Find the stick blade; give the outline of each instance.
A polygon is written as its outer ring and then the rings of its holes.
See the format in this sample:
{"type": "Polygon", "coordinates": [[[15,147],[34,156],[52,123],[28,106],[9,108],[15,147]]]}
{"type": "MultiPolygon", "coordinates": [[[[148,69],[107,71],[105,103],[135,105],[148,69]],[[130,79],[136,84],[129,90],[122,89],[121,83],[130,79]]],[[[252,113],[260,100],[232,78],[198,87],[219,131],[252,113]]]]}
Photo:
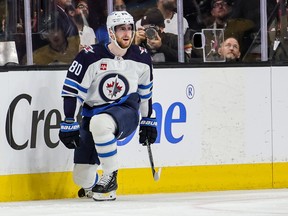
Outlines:
{"type": "Polygon", "coordinates": [[[159,168],[157,173],[156,171],[153,176],[154,180],[157,181],[160,179],[161,172],[161,168],[159,168]]]}

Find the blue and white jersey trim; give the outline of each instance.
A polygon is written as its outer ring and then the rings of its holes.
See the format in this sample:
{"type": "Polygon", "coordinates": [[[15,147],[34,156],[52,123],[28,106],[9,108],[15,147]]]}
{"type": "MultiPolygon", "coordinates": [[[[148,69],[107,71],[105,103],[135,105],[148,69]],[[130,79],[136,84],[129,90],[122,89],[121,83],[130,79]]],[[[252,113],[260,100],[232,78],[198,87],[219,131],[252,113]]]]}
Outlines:
{"type": "Polygon", "coordinates": [[[145,85],[138,85],[138,88],[141,89],[145,90],[146,89],[151,89],[149,88],[153,87],[153,82],[149,83],[151,84],[145,85]]]}
{"type": "Polygon", "coordinates": [[[83,87],[76,82],[72,80],[66,79],[65,80],[64,85],[68,86],[74,89],[78,89],[77,90],[86,94],[87,94],[88,90],[88,89],[83,87]]]}

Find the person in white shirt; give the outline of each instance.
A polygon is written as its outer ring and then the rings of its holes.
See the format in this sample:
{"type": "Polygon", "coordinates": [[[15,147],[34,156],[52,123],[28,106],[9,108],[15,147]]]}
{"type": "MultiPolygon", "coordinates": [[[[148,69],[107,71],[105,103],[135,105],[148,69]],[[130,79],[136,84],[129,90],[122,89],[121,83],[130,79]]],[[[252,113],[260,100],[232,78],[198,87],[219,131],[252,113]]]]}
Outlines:
{"type": "Polygon", "coordinates": [[[80,42],[81,45],[79,45],[85,47],[91,45],[92,45],[96,43],[96,36],[94,31],[93,28],[89,27],[88,21],[87,20],[89,15],[89,11],[88,4],[87,0],[80,0],[76,6],[76,14],[80,14],[84,25],[83,24],[82,32],[81,29],[79,30],[80,42]]]}
{"type": "Polygon", "coordinates": [[[80,39],[80,50],[81,50],[85,47],[92,45],[96,43],[96,36],[93,29],[90,27],[87,21],[89,15],[89,11],[88,4],[86,0],[79,0],[75,8],[73,6],[69,7],[68,11],[69,15],[73,18],[73,20],[77,26],[80,39]]]}
{"type": "MultiPolygon", "coordinates": [[[[172,33],[178,35],[178,22],[177,13],[175,12],[177,8],[176,0],[157,0],[157,7],[161,12],[163,14],[165,26],[164,32],[168,33],[172,33]]],[[[183,31],[184,35],[185,33],[189,27],[187,19],[183,17],[183,31]]],[[[138,29],[141,25],[141,19],[136,22],[136,29],[138,29]]]]}

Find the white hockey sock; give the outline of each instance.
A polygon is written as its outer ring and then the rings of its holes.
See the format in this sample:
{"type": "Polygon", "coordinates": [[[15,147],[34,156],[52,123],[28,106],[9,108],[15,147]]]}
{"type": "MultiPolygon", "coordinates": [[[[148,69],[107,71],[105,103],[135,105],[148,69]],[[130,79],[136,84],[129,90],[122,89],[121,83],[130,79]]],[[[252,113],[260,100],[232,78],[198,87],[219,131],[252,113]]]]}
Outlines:
{"type": "Polygon", "coordinates": [[[95,144],[96,149],[100,160],[104,175],[106,173],[110,173],[118,169],[117,152],[117,141],[114,134],[116,130],[116,124],[114,120],[110,115],[106,114],[101,114],[92,117],[90,123],[90,130],[93,136],[93,137],[95,144]]]}
{"type": "Polygon", "coordinates": [[[76,184],[85,189],[91,189],[97,182],[98,178],[97,169],[98,165],[97,164],[93,165],[89,164],[75,164],[73,170],[73,179],[76,184]]]}

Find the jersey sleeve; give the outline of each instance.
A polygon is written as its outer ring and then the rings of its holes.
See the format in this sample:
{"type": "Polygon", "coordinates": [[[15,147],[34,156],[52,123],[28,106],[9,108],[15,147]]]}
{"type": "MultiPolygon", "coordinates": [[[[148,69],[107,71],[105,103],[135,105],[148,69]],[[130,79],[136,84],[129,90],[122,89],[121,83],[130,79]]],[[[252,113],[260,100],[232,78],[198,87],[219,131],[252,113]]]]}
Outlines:
{"type": "Polygon", "coordinates": [[[80,52],[75,58],[69,67],[66,76],[62,90],[61,96],[64,98],[64,113],[66,118],[75,118],[75,114],[80,105],[84,102],[88,91],[89,86],[90,86],[93,79],[89,73],[89,68],[93,61],[95,60],[92,54],[94,51],[91,45],[80,52]]]}
{"type": "Polygon", "coordinates": [[[142,74],[139,79],[138,92],[140,96],[141,100],[140,107],[140,112],[142,117],[151,117],[153,109],[152,108],[152,103],[153,83],[153,68],[152,61],[151,57],[149,53],[144,51],[145,53],[141,58],[144,63],[146,66],[142,74]]]}

